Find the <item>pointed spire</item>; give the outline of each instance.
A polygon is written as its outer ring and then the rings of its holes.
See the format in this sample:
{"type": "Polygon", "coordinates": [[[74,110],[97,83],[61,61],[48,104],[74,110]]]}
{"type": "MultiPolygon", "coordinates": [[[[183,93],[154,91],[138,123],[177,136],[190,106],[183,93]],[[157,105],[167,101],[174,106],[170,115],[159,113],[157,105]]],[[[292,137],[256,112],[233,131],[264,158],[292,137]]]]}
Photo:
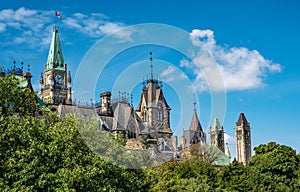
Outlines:
{"type": "Polygon", "coordinates": [[[245,113],[240,113],[239,119],[238,120],[236,124],[238,126],[244,124],[244,125],[248,125],[249,123],[246,118],[244,114],[245,113]]]}
{"type": "Polygon", "coordinates": [[[194,112],[191,123],[189,129],[190,130],[196,131],[200,131],[203,132],[203,130],[199,120],[196,112],[194,112]]]}
{"type": "Polygon", "coordinates": [[[40,79],[40,84],[42,85],[44,83],[43,78],[43,74],[41,72],[40,79]]]}
{"type": "Polygon", "coordinates": [[[69,70],[68,72],[67,83],[70,84],[71,84],[71,75],[69,70]]]}
{"type": "Polygon", "coordinates": [[[231,156],[229,148],[228,143],[226,143],[225,154],[227,157],[231,158],[231,156]]]}
{"type": "Polygon", "coordinates": [[[215,118],[213,122],[211,128],[210,126],[210,131],[212,131],[219,130],[219,131],[223,130],[223,125],[222,127],[218,119],[219,118],[215,118]]]}
{"type": "Polygon", "coordinates": [[[64,68],[64,60],[61,47],[60,40],[59,36],[58,29],[55,25],[53,28],[53,33],[52,38],[48,55],[48,57],[46,65],[46,70],[49,70],[55,68],[55,69],[59,69],[63,70],[64,68]]]}

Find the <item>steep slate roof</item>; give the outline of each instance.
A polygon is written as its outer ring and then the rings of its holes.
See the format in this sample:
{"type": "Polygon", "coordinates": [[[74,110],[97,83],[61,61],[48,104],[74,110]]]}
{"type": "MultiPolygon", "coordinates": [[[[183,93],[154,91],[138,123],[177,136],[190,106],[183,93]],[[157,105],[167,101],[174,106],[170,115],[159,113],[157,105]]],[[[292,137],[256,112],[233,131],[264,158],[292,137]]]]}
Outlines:
{"type": "Polygon", "coordinates": [[[141,106],[144,98],[146,104],[149,105],[153,102],[154,102],[156,105],[159,100],[163,100],[163,101],[165,104],[167,109],[171,109],[164,97],[161,87],[158,85],[158,81],[156,80],[150,80],[147,84],[145,88],[142,91],[142,92],[139,104],[136,110],[138,111],[142,111],[141,106]],[[155,91],[154,89],[155,97],[154,96],[153,101],[150,101],[148,99],[148,94],[151,94],[150,85],[150,84],[154,87],[155,91]]]}
{"type": "Polygon", "coordinates": [[[199,132],[203,132],[203,130],[199,120],[196,112],[194,112],[191,123],[189,129],[190,130],[199,132]]]}
{"type": "Polygon", "coordinates": [[[211,131],[219,130],[219,131],[223,130],[223,126],[221,126],[219,121],[216,117],[213,122],[211,127],[210,128],[211,131]]]}
{"type": "Polygon", "coordinates": [[[245,113],[240,113],[239,119],[238,120],[236,124],[238,126],[243,125],[241,124],[249,125],[249,123],[246,118],[244,114],[245,113]]]}
{"type": "Polygon", "coordinates": [[[54,25],[52,38],[48,55],[48,57],[46,65],[46,70],[48,70],[53,69],[52,64],[54,64],[54,69],[64,70],[64,60],[62,52],[61,43],[60,45],[60,40],[58,32],[58,28],[55,26],[54,25]]]}
{"type": "Polygon", "coordinates": [[[121,102],[116,102],[112,103],[112,111],[113,115],[111,116],[100,116],[101,121],[104,126],[105,129],[112,131],[122,131],[127,130],[131,127],[128,126],[131,124],[133,125],[135,130],[134,130],[136,134],[143,133],[146,131],[141,119],[139,117],[132,108],[129,103],[121,102]]]}
{"type": "Polygon", "coordinates": [[[88,117],[97,116],[97,115],[96,111],[92,108],[88,108],[80,107],[73,105],[67,105],[59,104],[57,110],[61,117],[65,117],[68,114],[84,116],[88,117]]]}

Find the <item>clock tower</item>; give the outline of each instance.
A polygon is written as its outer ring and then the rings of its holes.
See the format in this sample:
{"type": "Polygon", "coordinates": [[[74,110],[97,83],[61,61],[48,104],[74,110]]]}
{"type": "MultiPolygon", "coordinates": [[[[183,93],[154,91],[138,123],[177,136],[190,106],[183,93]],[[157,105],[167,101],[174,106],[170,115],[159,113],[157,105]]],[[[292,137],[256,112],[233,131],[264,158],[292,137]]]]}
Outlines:
{"type": "Polygon", "coordinates": [[[62,50],[59,37],[58,28],[54,25],[52,39],[51,43],[46,64],[44,66],[44,74],[41,74],[40,79],[40,96],[44,103],[48,105],[68,104],[72,104],[71,85],[71,81],[70,70],[67,75],[67,65],[64,61],[62,50]]]}

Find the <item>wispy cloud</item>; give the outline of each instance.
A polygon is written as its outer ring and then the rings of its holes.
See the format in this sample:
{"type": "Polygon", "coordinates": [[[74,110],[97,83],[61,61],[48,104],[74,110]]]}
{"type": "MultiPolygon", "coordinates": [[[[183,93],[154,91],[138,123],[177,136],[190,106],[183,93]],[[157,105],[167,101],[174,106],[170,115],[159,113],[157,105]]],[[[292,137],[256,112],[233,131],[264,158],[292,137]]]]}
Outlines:
{"type": "Polygon", "coordinates": [[[0,11],[0,30],[1,42],[2,46],[7,46],[17,44],[25,44],[31,47],[38,47],[45,46],[47,43],[40,40],[46,38],[51,35],[47,30],[53,21],[53,17],[50,16],[53,15],[53,11],[32,10],[22,7],[16,10],[10,9],[5,9],[0,11]],[[10,31],[7,33],[5,32],[10,31]]]}
{"type": "MultiPolygon", "coordinates": [[[[22,7],[16,10],[8,9],[0,10],[0,33],[1,41],[0,39],[1,46],[9,46],[17,44],[23,44],[33,48],[44,48],[48,47],[51,37],[51,33],[52,27],[57,19],[54,10],[33,10],[22,7]]],[[[99,38],[109,34],[115,35],[113,36],[124,41],[130,40],[131,32],[127,30],[122,30],[125,26],[124,24],[116,22],[110,22],[108,17],[101,13],[92,13],[88,15],[80,13],[75,13],[71,15],[66,15],[61,11],[62,19],[58,21],[58,25],[62,25],[67,30],[71,30],[76,33],[80,34],[84,37],[91,38],[99,38]]]]}
{"type": "Polygon", "coordinates": [[[131,35],[132,33],[128,30],[123,30],[125,26],[124,24],[116,22],[112,22],[108,21],[108,17],[102,14],[93,13],[89,15],[87,15],[80,13],[76,13],[71,16],[64,19],[63,22],[67,28],[78,30],[77,31],[90,37],[101,37],[105,35],[110,35],[110,34],[121,40],[128,41],[126,40],[131,40],[131,35]]]}
{"type": "Polygon", "coordinates": [[[172,66],[168,66],[168,68],[163,71],[162,72],[160,75],[166,82],[171,82],[175,80],[185,79],[188,77],[185,74],[181,73],[180,72],[176,70],[176,68],[172,66]]]}
{"type": "Polygon", "coordinates": [[[282,68],[281,65],[265,58],[256,50],[250,50],[245,47],[234,47],[230,48],[223,46],[217,44],[212,30],[204,30],[194,29],[190,34],[191,41],[195,46],[204,47],[208,52],[208,54],[203,53],[203,49],[192,56],[192,62],[185,60],[181,60],[180,66],[192,69],[196,77],[194,84],[195,88],[199,91],[204,91],[210,88],[216,91],[221,90],[223,85],[228,91],[243,90],[265,87],[263,80],[270,73],[277,72],[281,72],[282,68]],[[216,82],[212,80],[207,83],[206,79],[213,79],[214,76],[218,75],[218,71],[223,82],[216,82]]]}
{"type": "Polygon", "coordinates": [[[230,145],[235,145],[235,140],[234,136],[232,136],[228,135],[230,134],[224,133],[224,139],[225,143],[228,143],[230,145]]]}

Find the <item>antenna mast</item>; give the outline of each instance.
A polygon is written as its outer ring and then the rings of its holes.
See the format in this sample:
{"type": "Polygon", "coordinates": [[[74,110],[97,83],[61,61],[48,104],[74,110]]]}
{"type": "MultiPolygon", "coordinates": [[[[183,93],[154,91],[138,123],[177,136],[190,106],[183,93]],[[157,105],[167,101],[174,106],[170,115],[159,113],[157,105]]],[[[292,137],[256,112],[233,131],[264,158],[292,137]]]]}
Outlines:
{"type": "Polygon", "coordinates": [[[153,63],[152,52],[150,52],[150,63],[151,75],[150,79],[151,78],[150,80],[153,80],[153,63]]]}

